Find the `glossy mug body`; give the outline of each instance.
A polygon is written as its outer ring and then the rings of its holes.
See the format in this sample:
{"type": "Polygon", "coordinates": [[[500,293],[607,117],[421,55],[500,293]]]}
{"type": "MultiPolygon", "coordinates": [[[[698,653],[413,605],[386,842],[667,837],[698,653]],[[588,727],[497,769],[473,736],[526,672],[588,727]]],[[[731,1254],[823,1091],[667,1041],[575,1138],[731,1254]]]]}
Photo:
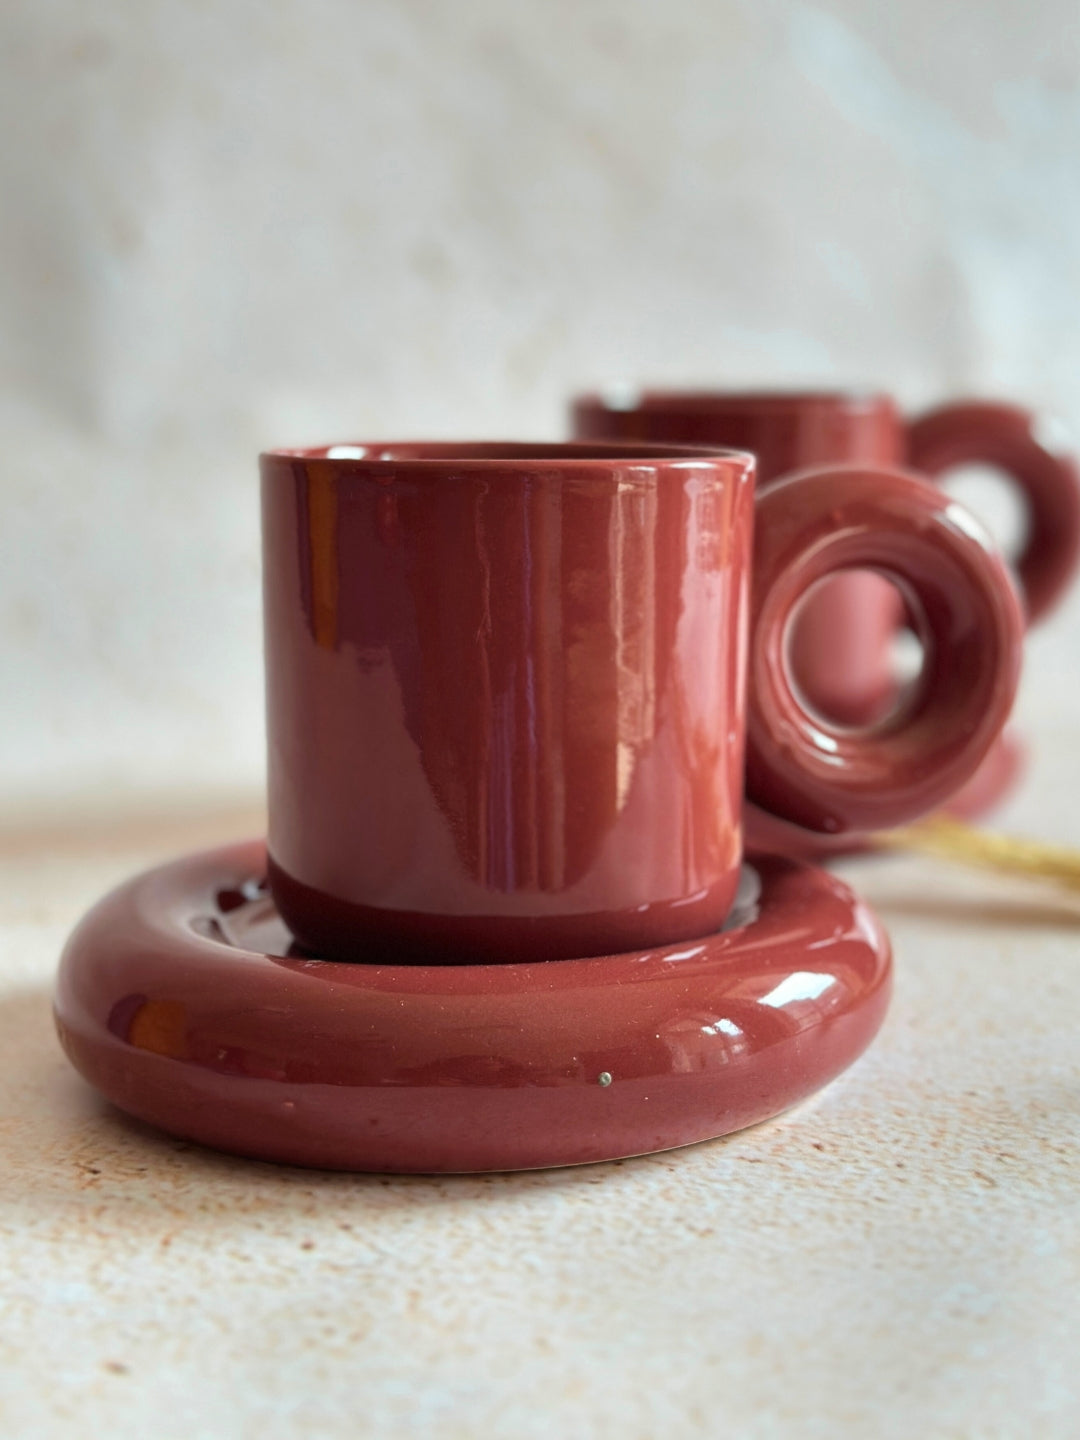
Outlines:
{"type": "Polygon", "coordinates": [[[753,457],[664,446],[384,444],[273,452],[262,457],[271,886],[284,918],[303,945],[339,959],[382,945],[395,960],[526,960],[618,952],[712,933],[728,916],[739,876],[744,772],[771,811],[828,832],[896,822],[929,807],[970,775],[1002,726],[1015,687],[1022,619],[1001,560],[952,516],[938,493],[905,473],[806,476],[757,498],[763,544],[752,556],[755,498],[753,457]],[[894,571],[924,608],[941,663],[911,716],[887,736],[843,736],[809,720],[775,660],[793,613],[827,571],[864,559],[894,571]]]}
{"type": "Polygon", "coordinates": [[[603,953],[716,930],[730,910],[738,878],[743,755],[745,646],[753,500],[753,461],[745,456],[597,461],[594,451],[551,448],[551,459],[523,447],[370,447],[372,463],[347,458],[350,447],[332,447],[322,456],[273,455],[263,458],[271,867],[275,895],[296,934],[339,956],[360,933],[400,955],[505,958],[603,953]]]}
{"type": "MultiPolygon", "coordinates": [[[[1028,536],[1016,568],[1030,623],[1051,609],[1067,588],[1080,558],[1080,490],[1074,458],[1045,437],[1035,417],[1020,407],[1002,403],[968,402],[946,405],[908,424],[887,394],[850,392],[708,392],[644,391],[634,395],[583,395],[572,404],[572,433],[580,440],[721,445],[751,451],[758,460],[758,483],[764,487],[798,470],[825,465],[909,466],[931,478],[956,465],[980,462],[1001,468],[1021,491],[1029,514],[1028,536]]],[[[863,571],[833,577],[806,600],[793,634],[790,660],[794,675],[807,698],[824,716],[860,726],[881,719],[896,701],[892,643],[905,615],[897,589],[876,575],[863,571]]]]}

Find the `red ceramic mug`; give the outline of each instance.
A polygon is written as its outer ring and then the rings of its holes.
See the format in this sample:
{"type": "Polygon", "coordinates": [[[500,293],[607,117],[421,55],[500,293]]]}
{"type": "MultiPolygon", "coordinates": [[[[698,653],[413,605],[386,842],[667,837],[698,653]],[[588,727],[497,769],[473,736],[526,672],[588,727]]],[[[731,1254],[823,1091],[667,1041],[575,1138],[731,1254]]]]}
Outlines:
{"type": "Polygon", "coordinates": [[[262,456],[271,889],[297,939],[320,954],[434,961],[525,960],[595,954],[670,942],[716,931],[727,917],[739,875],[744,767],[757,798],[800,824],[832,830],[900,822],[930,808],[970,775],[1002,726],[1016,689],[1023,618],[1004,566],[967,515],[932,487],[903,472],[814,473],[772,488],[759,497],[751,589],[754,458],[661,446],[478,444],[350,444],[262,456]],[[881,730],[857,734],[822,722],[801,707],[781,655],[789,623],[806,591],[835,567],[879,566],[901,584],[925,628],[932,663],[912,705],[881,730]]]}
{"type": "MultiPolygon", "coordinates": [[[[1080,560],[1080,491],[1075,460],[1042,435],[1038,421],[1023,408],[1002,403],[966,402],[944,406],[908,423],[888,395],[850,393],[645,391],[636,394],[584,395],[572,402],[572,433],[580,440],[718,445],[750,451],[757,456],[759,485],[808,467],[844,463],[892,466],[903,464],[933,478],[960,464],[985,463],[1004,471],[1021,491],[1029,517],[1027,537],[1015,565],[1029,624],[1045,615],[1062,596],[1080,560]]],[[[850,724],[863,724],[881,717],[895,698],[891,643],[904,614],[894,588],[872,575],[854,574],[834,578],[805,603],[795,632],[791,664],[802,691],[821,713],[850,724]]]]}

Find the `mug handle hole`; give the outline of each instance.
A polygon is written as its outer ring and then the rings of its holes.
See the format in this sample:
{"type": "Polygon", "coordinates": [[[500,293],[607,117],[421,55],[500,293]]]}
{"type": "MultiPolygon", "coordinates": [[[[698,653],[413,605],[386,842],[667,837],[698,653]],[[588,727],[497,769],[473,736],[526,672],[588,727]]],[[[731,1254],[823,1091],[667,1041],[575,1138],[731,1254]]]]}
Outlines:
{"type": "Polygon", "coordinates": [[[1027,547],[1031,531],[1031,507],[1024,492],[1002,467],[981,463],[964,463],[945,469],[938,478],[939,485],[951,498],[960,502],[983,522],[1000,550],[1014,567],[1027,547]]]}
{"type": "Polygon", "coordinates": [[[903,593],[893,578],[873,569],[855,568],[832,573],[813,585],[793,612],[786,629],[783,652],[787,680],[798,703],[823,726],[855,733],[880,731],[902,721],[918,703],[928,677],[929,634],[916,601],[903,593]]]}

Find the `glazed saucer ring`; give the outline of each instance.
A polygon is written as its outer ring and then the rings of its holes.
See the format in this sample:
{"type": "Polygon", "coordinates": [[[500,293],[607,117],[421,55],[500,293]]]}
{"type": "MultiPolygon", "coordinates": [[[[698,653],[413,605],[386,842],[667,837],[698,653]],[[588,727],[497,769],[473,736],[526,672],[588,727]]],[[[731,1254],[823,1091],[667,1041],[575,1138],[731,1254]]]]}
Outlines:
{"type": "Polygon", "coordinates": [[[700,940],[580,960],[470,965],[393,965],[372,954],[355,963],[323,960],[296,947],[267,892],[265,845],[252,842],[182,858],[132,879],[98,903],[73,933],[62,960],[54,1010],[62,1045],[77,1070],[117,1107],[174,1135],[244,1156],[308,1166],[375,1172],[479,1172],[570,1165],[649,1153],[720,1136],[774,1116],[826,1084],[855,1060],[875,1035],[887,1007],[891,975],[891,951],[883,927],[842,881],[817,868],[768,857],[744,864],[736,907],[723,931],[700,940]]]}

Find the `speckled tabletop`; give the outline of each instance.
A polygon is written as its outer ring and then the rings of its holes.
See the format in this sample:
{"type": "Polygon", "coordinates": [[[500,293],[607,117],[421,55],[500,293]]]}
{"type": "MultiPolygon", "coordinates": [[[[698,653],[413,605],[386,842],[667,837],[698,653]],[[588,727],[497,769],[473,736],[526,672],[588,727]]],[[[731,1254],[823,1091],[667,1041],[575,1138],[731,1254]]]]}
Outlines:
{"type": "MultiPolygon", "coordinates": [[[[370,1436],[765,1436],[1072,1436],[1080,1431],[1080,908],[1039,890],[908,858],[848,864],[846,871],[891,927],[898,960],[895,1002],[880,1038],[853,1070],[797,1112],[729,1139],[643,1160],[547,1173],[463,1179],[349,1177],[239,1162],[160,1136],[109,1111],[65,1064],[48,1013],[51,979],[64,935],[88,903],[135,868],[258,827],[255,815],[71,827],[5,838],[0,896],[0,1432],[3,1436],[216,1437],[370,1436]]],[[[1005,818],[1017,829],[1077,839],[1074,800],[1080,768],[1065,737],[1049,737],[1026,788],[1005,818]]]]}

